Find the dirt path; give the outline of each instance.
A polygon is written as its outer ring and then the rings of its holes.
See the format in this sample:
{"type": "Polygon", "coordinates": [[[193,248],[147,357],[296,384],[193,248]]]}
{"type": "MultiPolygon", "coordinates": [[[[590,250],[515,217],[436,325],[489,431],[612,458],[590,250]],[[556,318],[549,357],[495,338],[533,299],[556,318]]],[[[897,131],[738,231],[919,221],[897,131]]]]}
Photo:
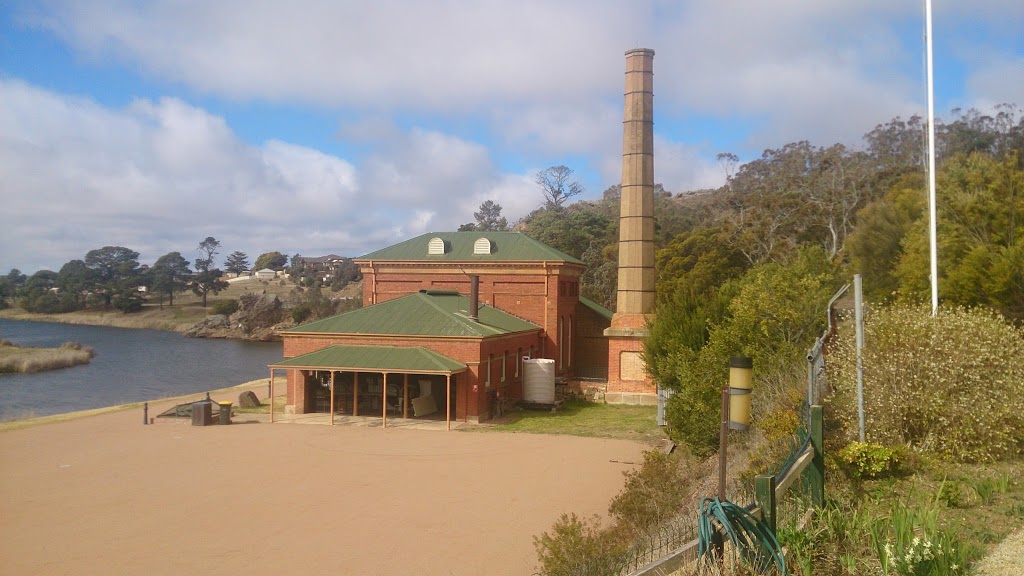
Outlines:
{"type": "Polygon", "coordinates": [[[531,537],[547,529],[561,513],[603,514],[611,497],[621,488],[624,466],[608,460],[640,461],[642,446],[624,441],[518,434],[483,434],[419,430],[253,423],[196,428],[184,423],[142,426],[141,410],[128,410],[0,433],[0,573],[5,574],[222,574],[292,574],[308,570],[332,574],[531,575],[536,563],[531,537]]]}

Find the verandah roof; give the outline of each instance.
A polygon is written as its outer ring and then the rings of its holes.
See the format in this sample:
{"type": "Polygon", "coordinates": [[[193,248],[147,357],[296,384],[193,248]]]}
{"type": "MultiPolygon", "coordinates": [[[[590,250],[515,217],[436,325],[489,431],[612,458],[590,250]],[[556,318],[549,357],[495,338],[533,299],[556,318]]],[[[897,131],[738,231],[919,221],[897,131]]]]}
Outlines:
{"type": "Polygon", "coordinates": [[[268,366],[272,368],[350,371],[363,371],[424,374],[456,374],[467,370],[467,365],[423,347],[406,347],[367,345],[335,345],[317,351],[287,359],[268,366]]]}

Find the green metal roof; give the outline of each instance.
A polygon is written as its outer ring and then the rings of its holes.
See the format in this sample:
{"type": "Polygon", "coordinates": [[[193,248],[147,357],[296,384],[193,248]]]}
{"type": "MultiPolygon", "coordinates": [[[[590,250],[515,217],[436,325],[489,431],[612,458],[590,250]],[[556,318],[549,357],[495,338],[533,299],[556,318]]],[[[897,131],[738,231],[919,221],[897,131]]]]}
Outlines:
{"type": "Polygon", "coordinates": [[[354,334],[375,335],[459,337],[482,337],[540,329],[537,325],[482,303],[479,309],[479,323],[469,319],[469,298],[454,291],[437,291],[415,292],[409,295],[284,330],[282,334],[305,333],[354,334]]]}
{"type": "Polygon", "coordinates": [[[581,295],[579,298],[579,302],[610,321],[613,316],[613,312],[610,310],[592,300],[581,295]]]}
{"type": "Polygon", "coordinates": [[[518,232],[435,232],[422,235],[354,259],[357,260],[414,261],[463,261],[467,262],[510,261],[556,261],[583,264],[580,260],[518,232]],[[474,243],[481,238],[486,238],[491,241],[492,249],[490,254],[474,254],[474,243]],[[444,243],[446,251],[442,254],[428,254],[428,244],[432,238],[440,238],[444,243]]]}
{"type": "Polygon", "coordinates": [[[269,366],[275,368],[334,369],[350,370],[385,371],[411,373],[457,373],[467,370],[467,365],[423,347],[405,347],[358,345],[335,345],[320,350],[285,360],[269,366]]]}

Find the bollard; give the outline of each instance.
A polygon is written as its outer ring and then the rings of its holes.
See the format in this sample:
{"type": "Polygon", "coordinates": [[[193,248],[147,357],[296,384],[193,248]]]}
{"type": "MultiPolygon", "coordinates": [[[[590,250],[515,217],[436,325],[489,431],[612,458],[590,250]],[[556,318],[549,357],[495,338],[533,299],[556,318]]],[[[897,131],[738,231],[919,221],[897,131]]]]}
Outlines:
{"type": "Polygon", "coordinates": [[[148,402],[144,402],[144,413],[143,422],[144,426],[149,424],[148,411],[148,402]]]}

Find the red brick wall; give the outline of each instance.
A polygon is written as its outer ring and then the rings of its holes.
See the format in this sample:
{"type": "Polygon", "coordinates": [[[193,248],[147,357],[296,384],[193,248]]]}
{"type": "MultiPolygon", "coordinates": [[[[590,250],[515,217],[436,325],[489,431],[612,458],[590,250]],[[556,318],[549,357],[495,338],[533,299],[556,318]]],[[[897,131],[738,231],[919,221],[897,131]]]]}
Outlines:
{"type": "Polygon", "coordinates": [[[609,393],[623,392],[630,393],[656,393],[656,387],[648,372],[644,380],[623,380],[620,376],[620,359],[622,352],[643,352],[643,338],[633,338],[610,337],[608,341],[609,352],[608,357],[609,369],[607,391],[609,393]]]}
{"type": "Polygon", "coordinates": [[[604,330],[610,326],[610,320],[601,315],[584,305],[579,305],[577,309],[578,321],[578,328],[575,336],[576,356],[576,368],[575,372],[578,377],[608,379],[609,361],[609,350],[608,339],[604,334],[604,330]]]}
{"type": "MultiPolygon", "coordinates": [[[[553,265],[543,266],[541,262],[504,265],[494,264],[485,269],[471,271],[480,277],[479,293],[480,301],[541,326],[546,334],[535,357],[556,359],[556,372],[561,376],[571,376],[576,363],[576,336],[579,324],[577,317],[579,277],[583,267],[576,265],[553,265]],[[566,330],[563,340],[562,363],[558,363],[560,350],[558,330],[560,319],[565,322],[566,330]],[[567,326],[571,317],[572,323],[571,336],[567,326]],[[571,337],[573,341],[571,347],[568,341],[571,337]]],[[[408,266],[388,266],[381,269],[364,265],[362,269],[364,277],[363,288],[364,305],[383,302],[422,290],[435,289],[450,289],[468,295],[470,288],[468,272],[452,272],[453,263],[441,263],[434,265],[416,263],[408,266]]]]}

